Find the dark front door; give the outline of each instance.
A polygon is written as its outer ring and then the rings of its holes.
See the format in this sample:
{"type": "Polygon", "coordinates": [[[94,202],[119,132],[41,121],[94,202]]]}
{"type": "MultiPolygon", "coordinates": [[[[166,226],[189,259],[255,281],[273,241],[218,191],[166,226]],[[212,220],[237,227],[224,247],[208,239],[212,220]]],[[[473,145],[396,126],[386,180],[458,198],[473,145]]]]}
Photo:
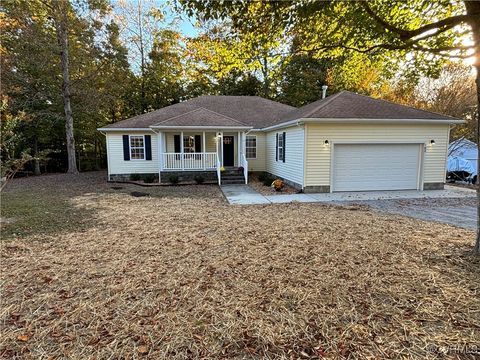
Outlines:
{"type": "Polygon", "coordinates": [[[223,166],[234,166],[234,136],[224,136],[223,139],[223,166]]]}

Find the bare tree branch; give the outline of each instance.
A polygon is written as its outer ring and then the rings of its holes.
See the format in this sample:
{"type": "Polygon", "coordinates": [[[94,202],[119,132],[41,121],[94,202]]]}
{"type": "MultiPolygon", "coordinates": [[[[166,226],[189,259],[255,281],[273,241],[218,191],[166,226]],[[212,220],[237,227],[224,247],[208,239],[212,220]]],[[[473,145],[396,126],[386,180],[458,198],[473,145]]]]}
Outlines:
{"type": "Polygon", "coordinates": [[[472,16],[470,15],[460,15],[449,17],[433,23],[427,24],[416,29],[412,30],[407,30],[399,28],[391,24],[382,18],[377,14],[373,10],[368,3],[368,1],[362,1],[361,4],[364,9],[375,21],[385,28],[399,35],[400,39],[404,41],[411,39],[416,36],[420,35],[431,30],[439,29],[443,32],[456,26],[462,23],[468,22],[472,16]]]}

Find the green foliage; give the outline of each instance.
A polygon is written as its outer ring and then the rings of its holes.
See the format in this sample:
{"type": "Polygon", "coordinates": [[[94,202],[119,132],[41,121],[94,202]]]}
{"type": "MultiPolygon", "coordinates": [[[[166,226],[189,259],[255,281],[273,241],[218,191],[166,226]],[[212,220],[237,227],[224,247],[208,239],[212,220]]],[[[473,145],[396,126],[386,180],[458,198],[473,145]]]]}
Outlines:
{"type": "Polygon", "coordinates": [[[203,176],[199,175],[196,175],[194,178],[194,182],[195,180],[196,184],[200,184],[199,185],[204,183],[205,180],[203,176]]]}
{"type": "Polygon", "coordinates": [[[327,84],[327,75],[328,69],[331,64],[328,60],[318,59],[312,57],[305,54],[298,54],[291,57],[284,65],[281,70],[280,93],[278,100],[293,106],[299,107],[318,100],[321,96],[322,90],[322,86],[327,84]]]}
{"type": "Polygon", "coordinates": [[[140,181],[141,179],[141,175],[139,174],[134,173],[130,175],[130,180],[133,181],[140,181]]]}
{"type": "Polygon", "coordinates": [[[154,174],[148,174],[143,177],[143,181],[146,183],[152,183],[154,182],[156,178],[154,174]]]}
{"type": "Polygon", "coordinates": [[[179,179],[178,175],[174,174],[173,174],[168,177],[169,182],[173,185],[175,185],[179,183],[179,179]]]}

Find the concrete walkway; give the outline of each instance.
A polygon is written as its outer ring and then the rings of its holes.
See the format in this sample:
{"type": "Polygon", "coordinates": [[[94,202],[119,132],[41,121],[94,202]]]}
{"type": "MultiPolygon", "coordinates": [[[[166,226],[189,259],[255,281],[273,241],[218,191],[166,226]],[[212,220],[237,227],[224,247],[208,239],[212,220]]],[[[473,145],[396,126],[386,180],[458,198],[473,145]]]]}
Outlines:
{"type": "Polygon", "coordinates": [[[223,185],[221,188],[227,200],[230,204],[243,205],[276,203],[303,202],[341,202],[364,201],[378,200],[421,199],[461,198],[466,198],[475,197],[475,191],[471,189],[467,189],[458,187],[446,186],[444,190],[437,190],[419,191],[413,190],[391,191],[346,192],[306,194],[272,195],[265,196],[259,193],[247,185],[223,185]]]}
{"type": "Polygon", "coordinates": [[[244,205],[267,204],[272,203],[262,195],[247,185],[222,185],[221,189],[227,200],[230,204],[235,205],[244,205]]]}

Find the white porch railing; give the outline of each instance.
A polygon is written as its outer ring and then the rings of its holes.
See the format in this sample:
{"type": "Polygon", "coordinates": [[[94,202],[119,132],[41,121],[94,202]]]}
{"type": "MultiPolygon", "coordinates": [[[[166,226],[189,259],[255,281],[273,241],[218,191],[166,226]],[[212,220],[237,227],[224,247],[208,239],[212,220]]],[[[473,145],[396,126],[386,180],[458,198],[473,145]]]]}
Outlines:
{"type": "Polygon", "coordinates": [[[218,184],[220,187],[221,183],[221,165],[219,156],[217,155],[216,159],[217,165],[217,169],[216,167],[217,173],[218,184]]]}
{"type": "Polygon", "coordinates": [[[218,168],[217,153],[162,153],[163,159],[163,170],[210,170],[218,168]]]}
{"type": "Polygon", "coordinates": [[[241,156],[242,161],[243,173],[244,171],[245,184],[248,184],[248,162],[246,158],[245,154],[242,154],[242,158],[241,156]]]}

